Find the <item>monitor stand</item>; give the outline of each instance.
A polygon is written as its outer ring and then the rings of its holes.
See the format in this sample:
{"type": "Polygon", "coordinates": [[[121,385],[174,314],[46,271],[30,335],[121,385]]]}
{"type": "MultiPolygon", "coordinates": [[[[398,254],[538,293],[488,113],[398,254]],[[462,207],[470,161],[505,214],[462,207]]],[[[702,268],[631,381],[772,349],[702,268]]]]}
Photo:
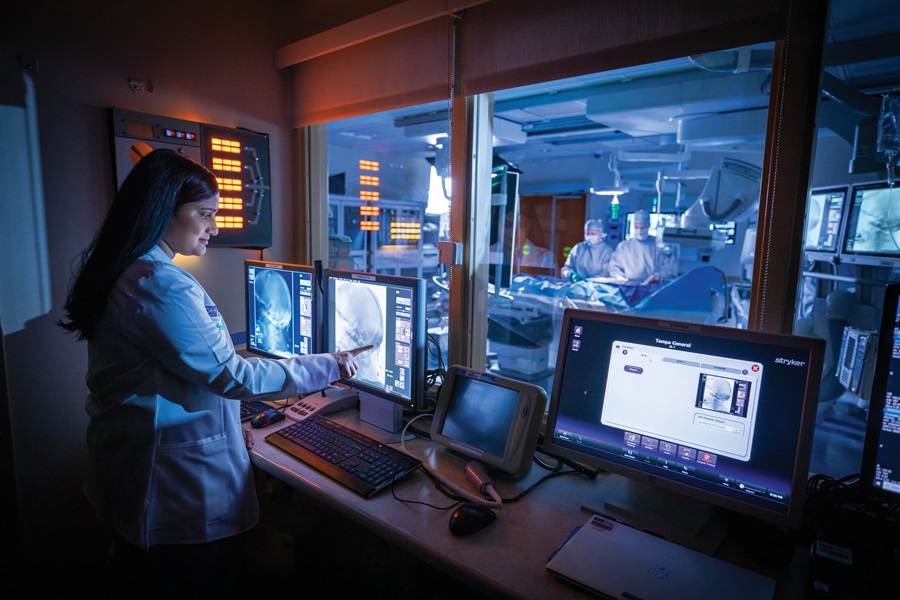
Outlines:
{"type": "Polygon", "coordinates": [[[600,502],[595,505],[584,505],[586,510],[614,518],[628,525],[654,534],[679,544],[710,555],[718,549],[728,534],[728,527],[724,515],[711,504],[615,474],[610,474],[601,486],[600,502]]]}
{"type": "Polygon", "coordinates": [[[360,420],[368,423],[392,433],[398,433],[402,431],[403,417],[403,406],[397,403],[387,400],[366,392],[359,391],[360,409],[360,420]]]}

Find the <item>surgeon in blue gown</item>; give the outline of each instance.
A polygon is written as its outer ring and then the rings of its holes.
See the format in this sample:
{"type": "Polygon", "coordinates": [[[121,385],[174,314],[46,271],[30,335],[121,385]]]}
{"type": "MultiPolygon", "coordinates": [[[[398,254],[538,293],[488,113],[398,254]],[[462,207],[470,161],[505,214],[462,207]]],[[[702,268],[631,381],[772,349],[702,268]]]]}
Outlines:
{"type": "Polygon", "coordinates": [[[84,489],[100,524],[109,529],[113,541],[100,595],[108,597],[234,597],[239,591],[244,535],[258,524],[259,508],[251,465],[240,419],[239,399],[275,400],[322,389],[338,379],[354,377],[359,367],[356,356],[370,348],[281,359],[239,357],[217,305],[193,276],[172,262],[177,254],[200,257],[218,231],[215,220],[219,199],[216,177],[204,167],[178,152],[159,148],[140,159],[124,181],[101,228],[85,253],[65,305],[66,316],[59,324],[87,342],[87,460],[84,489]]]}
{"type": "Polygon", "coordinates": [[[598,219],[589,219],[584,225],[584,240],[576,244],[569,252],[561,272],[563,278],[572,281],[576,281],[608,277],[609,273],[608,266],[613,250],[605,241],[607,236],[603,222],[598,219]]]}
{"type": "Polygon", "coordinates": [[[649,213],[645,210],[639,210],[634,213],[633,221],[634,235],[630,238],[622,241],[616,246],[609,261],[609,276],[618,283],[637,285],[645,285],[660,282],[662,278],[661,274],[667,272],[671,269],[674,258],[671,254],[660,251],[656,238],[649,233],[650,223],[649,213]]]}

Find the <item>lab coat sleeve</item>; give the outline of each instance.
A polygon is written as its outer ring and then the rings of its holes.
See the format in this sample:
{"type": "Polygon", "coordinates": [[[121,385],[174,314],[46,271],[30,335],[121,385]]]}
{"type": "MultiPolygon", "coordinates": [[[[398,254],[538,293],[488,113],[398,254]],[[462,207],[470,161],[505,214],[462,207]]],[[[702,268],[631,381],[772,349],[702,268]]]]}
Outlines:
{"type": "Polygon", "coordinates": [[[279,359],[255,358],[245,359],[237,355],[215,306],[208,305],[208,297],[198,283],[172,265],[146,271],[135,269],[133,285],[125,285],[126,293],[118,300],[132,304],[118,314],[133,315],[131,322],[120,324],[131,340],[168,369],[183,379],[205,387],[219,396],[236,399],[275,399],[322,389],[340,377],[336,359],[327,354],[279,359]]]}

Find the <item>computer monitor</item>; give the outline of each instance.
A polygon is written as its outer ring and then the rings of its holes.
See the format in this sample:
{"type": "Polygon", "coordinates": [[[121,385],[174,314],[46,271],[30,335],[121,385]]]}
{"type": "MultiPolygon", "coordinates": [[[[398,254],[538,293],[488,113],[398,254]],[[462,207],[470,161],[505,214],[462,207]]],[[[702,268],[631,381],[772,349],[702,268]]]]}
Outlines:
{"type": "Polygon", "coordinates": [[[324,352],[347,350],[372,344],[372,350],[357,357],[360,367],[355,377],[340,382],[359,391],[361,418],[390,431],[396,431],[400,424],[403,410],[424,411],[426,354],[425,280],[418,278],[332,269],[326,269],[323,276],[325,333],[324,352]]]}
{"type": "Polygon", "coordinates": [[[900,190],[895,189],[886,182],[871,183],[854,185],[851,190],[851,195],[840,260],[845,263],[892,267],[896,266],[900,257],[900,190]]]}
{"type": "Polygon", "coordinates": [[[900,284],[888,284],[885,289],[884,303],[872,385],[866,434],[860,472],[860,487],[866,494],[893,503],[900,502],[900,314],[898,304],[900,297],[900,284]]]}
{"type": "Polygon", "coordinates": [[[824,350],[824,340],[567,308],[563,317],[556,373],[552,389],[543,446],[546,452],[625,477],[612,478],[640,489],[639,497],[650,506],[649,510],[629,507],[625,501],[616,507],[624,513],[643,511],[656,519],[666,514],[679,535],[693,535],[723,508],[783,526],[797,526],[801,523],[824,350]],[[705,521],[696,523],[696,531],[688,532],[687,518],[706,513],[705,521]]]}
{"type": "Polygon", "coordinates": [[[812,260],[831,260],[836,254],[839,248],[839,243],[848,192],[848,186],[837,186],[812,189],[808,201],[806,217],[806,227],[804,237],[804,246],[807,256],[812,260]]]}
{"type": "MultiPolygon", "coordinates": [[[[678,217],[678,213],[674,212],[650,212],[650,226],[649,230],[651,235],[656,235],[666,227],[677,227],[679,223],[678,217]]],[[[626,213],[625,239],[634,237],[634,229],[633,225],[634,211],[626,213]]]]}
{"type": "Polygon", "coordinates": [[[246,315],[247,351],[267,357],[285,357],[312,354],[319,351],[320,325],[317,284],[314,266],[256,260],[245,260],[246,315]]]}

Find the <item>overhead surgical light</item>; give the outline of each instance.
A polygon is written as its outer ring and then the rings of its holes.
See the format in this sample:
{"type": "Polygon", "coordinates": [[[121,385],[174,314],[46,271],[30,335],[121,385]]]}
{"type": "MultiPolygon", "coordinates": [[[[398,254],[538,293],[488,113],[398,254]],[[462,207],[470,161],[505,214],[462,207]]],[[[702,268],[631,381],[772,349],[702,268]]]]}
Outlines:
{"type": "Polygon", "coordinates": [[[623,184],[620,173],[617,167],[617,159],[615,153],[610,155],[608,166],[598,166],[593,169],[591,175],[591,184],[589,189],[591,194],[603,196],[613,196],[616,200],[619,195],[625,194],[629,192],[629,188],[623,184]]]}

